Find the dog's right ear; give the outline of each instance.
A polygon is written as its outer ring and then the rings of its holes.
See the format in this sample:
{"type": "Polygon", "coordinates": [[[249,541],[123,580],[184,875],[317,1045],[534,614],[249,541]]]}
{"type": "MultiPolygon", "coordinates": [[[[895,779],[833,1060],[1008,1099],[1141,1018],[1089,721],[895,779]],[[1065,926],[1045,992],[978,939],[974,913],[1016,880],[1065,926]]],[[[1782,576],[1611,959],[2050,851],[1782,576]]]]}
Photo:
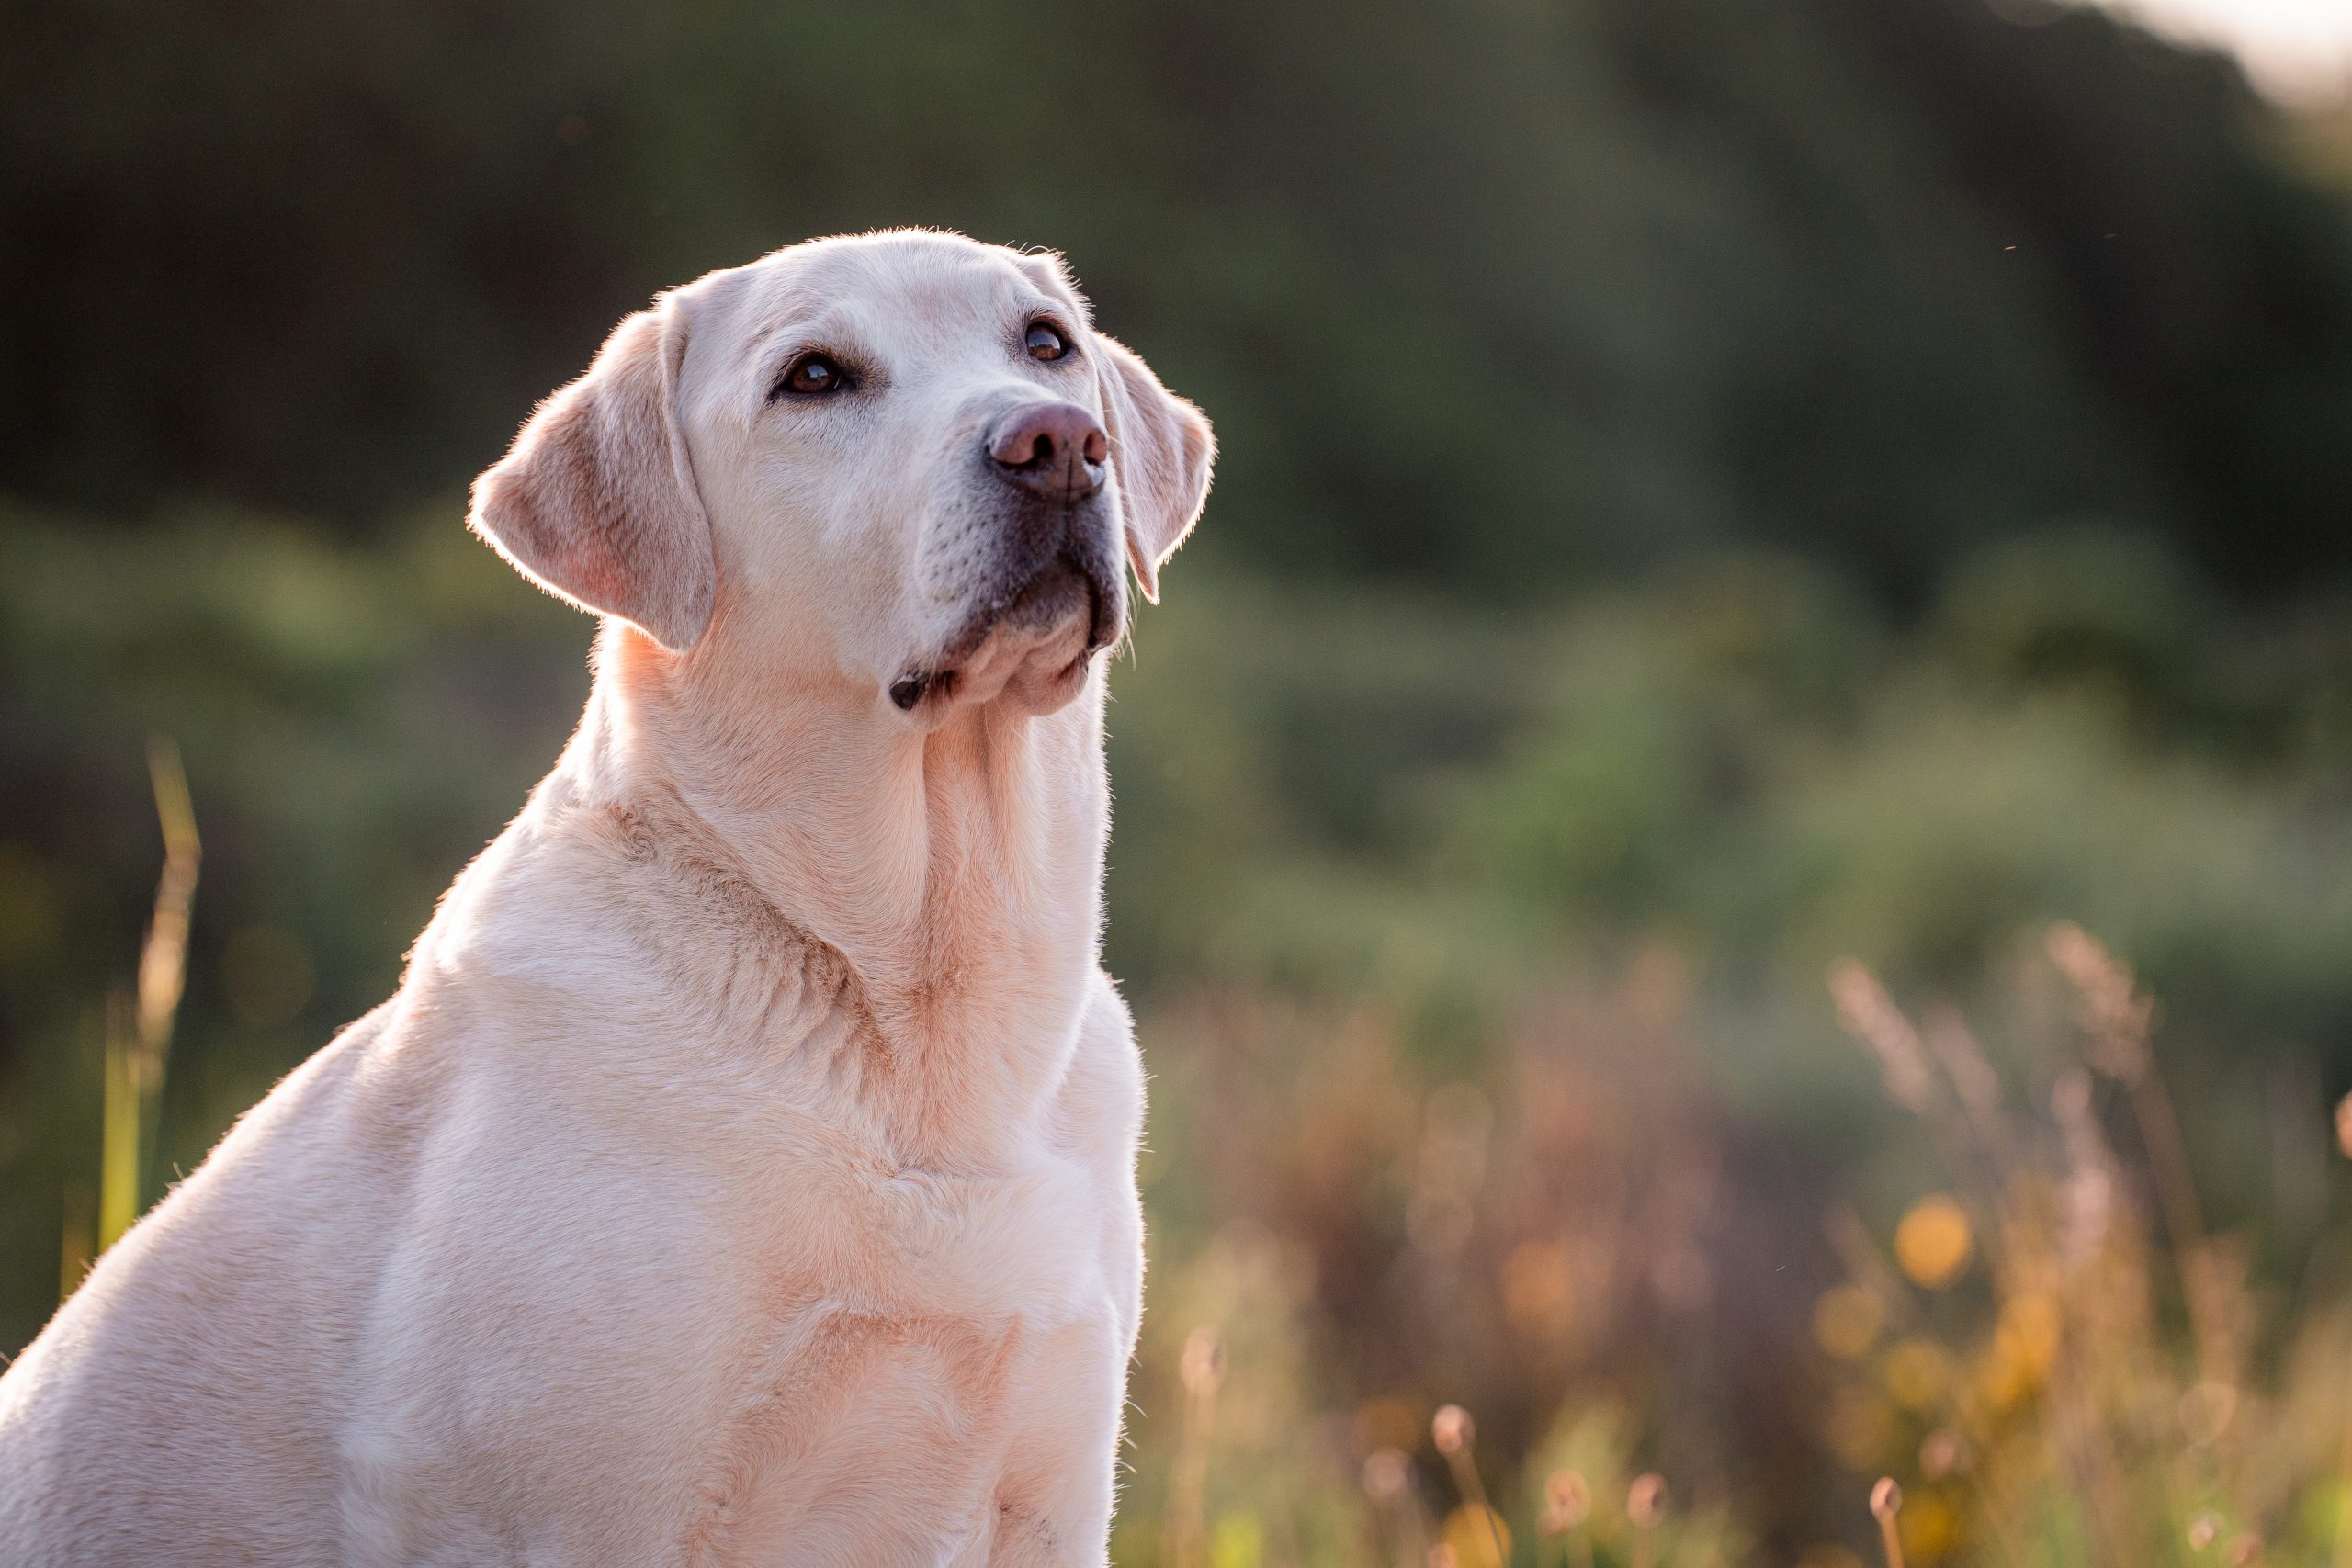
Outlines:
{"type": "Polygon", "coordinates": [[[1159,603],[1159,570],[1195,525],[1205,503],[1216,446],[1209,423],[1196,405],[1169,391],[1136,354],[1099,333],[1094,338],[1113,465],[1120,487],[1127,552],[1139,589],[1148,602],[1159,603]]]}
{"type": "Polygon", "coordinates": [[[629,316],[616,328],[585,374],[545,400],[524,425],[506,457],[481,476],[473,488],[469,526],[534,582],[589,611],[627,620],[673,653],[698,642],[710,619],[718,579],[709,524],[697,490],[677,410],[677,385],[687,341],[687,312],[675,298],[664,298],[651,310],[629,316]]]}

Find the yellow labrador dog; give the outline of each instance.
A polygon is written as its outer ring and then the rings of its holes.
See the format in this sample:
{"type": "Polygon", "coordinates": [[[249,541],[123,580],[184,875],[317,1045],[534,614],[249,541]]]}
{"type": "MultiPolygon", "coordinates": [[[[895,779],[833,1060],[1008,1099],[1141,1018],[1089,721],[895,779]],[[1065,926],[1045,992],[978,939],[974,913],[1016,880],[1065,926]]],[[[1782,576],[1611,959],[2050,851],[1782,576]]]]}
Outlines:
{"type": "Polygon", "coordinates": [[[809,243],[679,288],[619,325],[585,375],[545,402],[475,489],[472,525],[531,579],[604,617],[593,694],[574,739],[515,821],[457,881],[414,948],[401,989],[281,1084],[96,1269],[0,1383],[0,1562],[14,1565],[1103,1564],[1125,1377],[1139,1315],[1139,1064],[1125,1007],[1097,964],[1106,826],[1102,657],[1126,625],[1124,556],[1145,592],[1203,506],[1214,451],[1208,424],[1091,321],[1058,262],[933,232],[809,243]]]}

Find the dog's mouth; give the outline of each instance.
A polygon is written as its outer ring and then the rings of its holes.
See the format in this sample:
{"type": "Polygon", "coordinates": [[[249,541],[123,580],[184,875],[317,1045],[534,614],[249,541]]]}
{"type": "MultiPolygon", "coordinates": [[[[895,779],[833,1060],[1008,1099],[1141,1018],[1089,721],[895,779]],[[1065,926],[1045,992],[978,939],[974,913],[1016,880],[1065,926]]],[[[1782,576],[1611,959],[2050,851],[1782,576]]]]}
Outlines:
{"type": "Polygon", "coordinates": [[[968,696],[988,697],[1012,687],[1033,701],[1075,691],[1088,660],[1119,637],[1117,588],[1073,553],[1065,550],[1027,579],[979,605],[935,659],[903,672],[888,687],[889,701],[907,714],[968,696]]]}

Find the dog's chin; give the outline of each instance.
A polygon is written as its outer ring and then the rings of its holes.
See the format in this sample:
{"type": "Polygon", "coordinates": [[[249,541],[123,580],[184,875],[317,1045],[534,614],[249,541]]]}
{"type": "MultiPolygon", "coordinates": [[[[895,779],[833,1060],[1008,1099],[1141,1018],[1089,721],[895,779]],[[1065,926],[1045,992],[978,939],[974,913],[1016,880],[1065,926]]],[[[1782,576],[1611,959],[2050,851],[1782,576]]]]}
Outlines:
{"type": "Polygon", "coordinates": [[[1008,602],[974,619],[941,659],[903,674],[888,692],[891,704],[927,728],[935,728],[956,708],[1001,701],[1024,715],[1044,716],[1068,705],[1084,687],[1091,659],[1118,637],[1116,592],[1067,560],[1055,560],[1019,589],[1008,602]]]}

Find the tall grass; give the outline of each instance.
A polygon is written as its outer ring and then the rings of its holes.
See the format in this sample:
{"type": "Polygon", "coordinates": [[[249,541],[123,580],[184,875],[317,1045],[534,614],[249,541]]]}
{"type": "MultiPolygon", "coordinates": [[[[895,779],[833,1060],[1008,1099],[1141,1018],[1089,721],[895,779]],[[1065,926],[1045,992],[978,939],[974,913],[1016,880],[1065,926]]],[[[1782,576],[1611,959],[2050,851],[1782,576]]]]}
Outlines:
{"type": "MultiPolygon", "coordinates": [[[[1638,954],[1611,987],[1537,998],[1462,1077],[1407,1049],[1396,1021],[1228,994],[1172,1021],[1204,1048],[1170,1070],[1169,1103],[1196,1113],[1159,1134],[1206,1179],[1216,1226],[1205,1242],[1158,1260],[1139,1395],[1182,1408],[1169,1448],[1147,1420],[1139,1477],[1121,1517],[1120,1561],[1182,1568],[1395,1564],[1401,1568],[1687,1568],[1771,1560],[1806,1568],[2247,1564],[2258,1561],[2352,1566],[2352,1300],[2318,1271],[2286,1303],[2256,1282],[2245,1238],[2211,1229],[2171,1090],[2156,1064],[2157,1008],[2125,964],[2083,929],[2062,923],[2041,932],[2037,970],[2018,978],[2023,1017],[2060,998],[2068,1022],[2042,1054],[1990,1051],[1954,1006],[1907,1010],[1871,969],[1842,962],[1828,976],[1836,1012],[1941,1175],[1873,1224],[1862,1203],[1800,1186],[1761,1198],[1739,1176],[1736,1132],[1688,1050],[1688,978],[1668,953],[1638,954]],[[1794,1194],[1822,1213],[1792,1337],[1759,1342],[1756,1361],[1799,1369],[1775,1404],[1738,1393],[1745,1368],[1724,1347],[1781,1309],[1772,1279],[1742,1276],[1736,1255],[1794,1194]],[[1824,1456],[1848,1481],[1810,1512],[1759,1487],[1770,1441],[1824,1456]]],[[[109,1000],[97,1201],[69,1194],[63,1288],[131,1224],[145,1201],[202,851],[177,751],[156,740],[149,766],[165,852],[134,984],[109,1000]]],[[[2352,1151],[2352,1100],[2337,1129],[2352,1151]]]]}
{"type": "MultiPolygon", "coordinates": [[[[1210,1542],[1209,1568],[1350,1563],[1671,1568],[1756,1562],[1815,1568],[2352,1563],[2352,1300],[2324,1267],[2286,1289],[2256,1279],[2247,1236],[2211,1230],[2154,1041],[2160,1012],[2126,964],[2075,925],[2046,928],[2017,976],[1998,1052],[1949,1003],[1910,1011],[1869,968],[1841,963],[1829,976],[1837,1013],[1918,1136],[1912,1196],[1891,1207],[1812,1188],[1823,1264],[1784,1343],[1756,1328],[1781,1310],[1737,1258],[1764,1215],[1735,1179],[1736,1127],[1710,1122],[1675,1057],[1674,980],[1641,960],[1611,997],[1543,1001],[1511,1031],[1503,1071],[1479,1082],[1430,1080],[1385,1023],[1222,998],[1182,1021],[1206,1044],[1206,1080],[1178,1087],[1217,1114],[1169,1133],[1170,1156],[1217,1171],[1224,1230],[1159,1272],[1153,1311],[1214,1324],[1228,1356],[1216,1452],[1189,1426],[1182,1485],[1154,1495],[1148,1420],[1134,1509],[1175,1509],[1166,1539],[1210,1542]],[[1762,1416],[1733,1391],[1751,1371],[1721,1348],[1745,1333],[1756,1361],[1797,1369],[1762,1416]],[[1786,1474],[1847,1476],[1815,1499],[1775,1495],[1764,1433],[1796,1455],[1786,1474]]],[[[1153,1557],[1124,1533],[1122,1562],[1200,1561],[1153,1557]]],[[[1156,1375],[1149,1356],[1138,1383],[1149,1410],[1156,1375]]]]}
{"type": "Polygon", "coordinates": [[[132,987],[107,998],[104,1050],[102,1132],[96,1213],[89,1213],[86,1196],[68,1189],[60,1296],[72,1294],[93,1258],[119,1239],[143,1210],[174,1027],[185,988],[190,921],[203,851],[179,750],[170,739],[157,736],[149,742],[149,772],[165,852],[132,987]]]}
{"type": "Polygon", "coordinates": [[[1922,1199],[1895,1234],[1894,1269],[1886,1268],[1849,1228],[1849,1304],[1826,1308],[1820,1325],[1842,1367],[1857,1454],[1916,1442],[1923,1506],[1907,1514],[1905,1540],[1918,1556],[1971,1555],[2002,1562],[2341,1562],[2352,1545],[2344,1474],[2346,1375],[2352,1351],[2341,1294],[2312,1294],[2289,1313],[2254,1283],[2245,1239],[2209,1233],[2171,1095],[2150,1046],[2158,1010],[2124,964],[2077,926],[2049,930],[2043,951],[2074,994],[2078,1052],[2052,1065],[2038,1112],[2010,1103],[1963,1021],[1946,1010],[1916,1028],[1867,974],[1847,967],[1835,979],[1847,1025],[1879,1057],[1891,1090],[1934,1134],[1959,1197],[1922,1199]],[[1945,1257],[1979,1249],[1984,1290],[1957,1303],[1945,1257]],[[1924,1215],[1949,1212],[1947,1240],[1919,1230],[1924,1215]],[[1858,1321],[1874,1314],[1890,1331],[1869,1333],[1858,1321]]]}

